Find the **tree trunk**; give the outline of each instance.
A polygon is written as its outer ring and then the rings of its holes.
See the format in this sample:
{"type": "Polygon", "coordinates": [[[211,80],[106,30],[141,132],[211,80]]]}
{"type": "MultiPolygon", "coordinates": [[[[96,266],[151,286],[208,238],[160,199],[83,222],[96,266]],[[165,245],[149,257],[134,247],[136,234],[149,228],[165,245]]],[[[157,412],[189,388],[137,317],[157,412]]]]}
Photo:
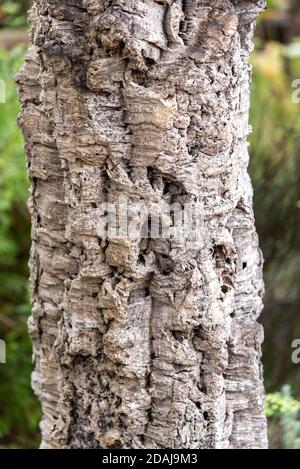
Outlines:
{"type": "Polygon", "coordinates": [[[299,0],[290,0],[290,33],[292,38],[295,37],[300,37],[300,7],[299,0]]]}
{"type": "Polygon", "coordinates": [[[32,218],[31,291],[33,307],[29,325],[34,347],[35,369],[32,382],[43,408],[42,431],[43,448],[262,448],[267,446],[261,363],[262,327],[256,322],[262,308],[262,259],[254,226],[251,185],[247,171],[248,159],[247,147],[250,69],[248,60],[256,17],[265,2],[236,0],[36,0],[31,13],[32,45],[17,79],[22,107],[20,121],[25,139],[31,188],[30,209],[32,218]],[[174,233],[169,237],[106,237],[98,233],[99,207],[117,202],[120,196],[127,197],[130,221],[134,220],[135,207],[140,203],[154,216],[173,204],[196,206],[200,201],[202,209],[201,244],[178,240],[174,233]]]}

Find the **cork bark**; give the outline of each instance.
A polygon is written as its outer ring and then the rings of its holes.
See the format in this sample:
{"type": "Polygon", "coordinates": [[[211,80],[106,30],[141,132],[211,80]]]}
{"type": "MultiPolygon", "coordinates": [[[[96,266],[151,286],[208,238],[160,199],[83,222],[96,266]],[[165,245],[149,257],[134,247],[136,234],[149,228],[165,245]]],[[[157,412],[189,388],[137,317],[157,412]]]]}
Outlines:
{"type": "Polygon", "coordinates": [[[32,384],[42,404],[43,416],[41,426],[44,448],[263,448],[267,446],[261,361],[262,327],[257,321],[262,308],[262,259],[254,224],[251,183],[247,172],[248,160],[247,148],[250,71],[248,61],[256,19],[265,2],[256,0],[35,0],[30,16],[32,45],[17,79],[21,104],[20,124],[24,134],[31,190],[29,204],[32,220],[31,281],[32,313],[29,323],[35,362],[32,384]],[[115,201],[126,194],[130,209],[140,202],[148,207],[201,202],[203,208],[202,243],[199,247],[172,238],[168,239],[137,237],[130,239],[101,238],[97,231],[98,209],[102,203],[115,201]]]}

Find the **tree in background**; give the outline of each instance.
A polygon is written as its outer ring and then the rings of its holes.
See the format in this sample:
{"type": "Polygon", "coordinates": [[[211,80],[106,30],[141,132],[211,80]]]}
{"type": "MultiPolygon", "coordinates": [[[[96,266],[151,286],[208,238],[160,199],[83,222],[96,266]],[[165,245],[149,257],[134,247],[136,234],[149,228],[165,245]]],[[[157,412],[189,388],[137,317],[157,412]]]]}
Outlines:
{"type": "Polygon", "coordinates": [[[291,32],[293,36],[300,37],[300,4],[299,0],[290,0],[291,4],[290,10],[291,14],[291,24],[292,24],[291,28],[291,32]]]}
{"type": "Polygon", "coordinates": [[[248,159],[247,145],[250,71],[248,61],[255,21],[264,1],[199,0],[194,2],[145,0],[121,2],[75,2],[51,0],[37,0],[31,13],[32,43],[18,81],[22,111],[20,121],[25,139],[31,190],[30,208],[32,217],[31,285],[32,311],[30,326],[36,365],[32,383],[43,407],[42,435],[44,448],[170,447],[175,448],[266,448],[266,427],[263,409],[264,396],[260,361],[262,332],[257,320],[262,307],[262,260],[253,221],[252,190],[247,171],[248,159]],[[97,212],[102,203],[116,201],[126,195],[131,210],[140,202],[151,212],[152,203],[161,209],[174,203],[195,205],[200,198],[203,208],[203,244],[198,247],[180,244],[176,238],[100,239],[97,229],[97,212]]]}

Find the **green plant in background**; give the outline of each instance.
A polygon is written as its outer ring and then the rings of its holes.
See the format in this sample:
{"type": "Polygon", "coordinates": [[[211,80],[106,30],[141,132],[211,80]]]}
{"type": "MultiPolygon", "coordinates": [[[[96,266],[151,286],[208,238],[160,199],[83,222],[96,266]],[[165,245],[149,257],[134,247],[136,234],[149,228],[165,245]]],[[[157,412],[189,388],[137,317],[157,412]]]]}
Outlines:
{"type": "Polygon", "coordinates": [[[19,27],[24,27],[27,21],[26,16],[26,12],[30,5],[31,1],[29,0],[0,0],[0,26],[19,27]]]}
{"type": "Polygon", "coordinates": [[[30,310],[27,289],[27,262],[30,239],[30,230],[29,219],[26,207],[26,200],[28,196],[28,184],[25,167],[22,137],[16,123],[19,108],[13,76],[19,68],[23,60],[24,48],[20,47],[9,52],[0,48],[0,78],[4,81],[6,88],[6,104],[0,104],[0,337],[6,341],[7,363],[0,366],[0,446],[35,447],[38,443],[37,425],[40,413],[38,405],[30,387],[31,359],[31,347],[27,332],[26,321],[30,310]]]}
{"type": "Polygon", "coordinates": [[[273,393],[267,395],[266,399],[265,410],[267,417],[272,418],[277,418],[287,414],[297,415],[300,411],[300,402],[291,396],[291,388],[289,385],[285,385],[282,389],[281,392],[277,392],[273,393]]]}
{"type": "Polygon", "coordinates": [[[267,6],[268,10],[274,10],[279,11],[284,10],[288,8],[288,0],[267,0],[267,6]]]}
{"type": "Polygon", "coordinates": [[[251,117],[253,132],[250,138],[250,166],[254,189],[254,205],[259,235],[265,259],[265,278],[266,286],[265,309],[262,317],[265,329],[264,363],[267,389],[270,391],[277,390],[284,382],[293,384],[296,393],[300,396],[300,378],[299,368],[291,362],[291,344],[294,339],[300,337],[299,315],[300,305],[300,172],[300,105],[292,103],[292,81],[300,76],[300,60],[297,43],[286,47],[275,42],[270,42],[263,46],[258,44],[252,60],[254,66],[251,117]],[[276,355],[276,367],[274,361],[276,355]]]}
{"type": "Polygon", "coordinates": [[[271,448],[296,449],[300,449],[300,402],[293,398],[291,394],[291,389],[289,385],[287,385],[282,388],[281,392],[277,392],[272,394],[267,395],[266,402],[266,414],[268,418],[269,438],[271,448]]]}

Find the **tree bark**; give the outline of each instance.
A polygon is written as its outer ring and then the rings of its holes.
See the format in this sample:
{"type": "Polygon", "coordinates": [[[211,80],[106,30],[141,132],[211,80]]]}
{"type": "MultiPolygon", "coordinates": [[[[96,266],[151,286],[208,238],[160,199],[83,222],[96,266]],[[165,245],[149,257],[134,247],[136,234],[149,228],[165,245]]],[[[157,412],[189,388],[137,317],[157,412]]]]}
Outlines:
{"type": "Polygon", "coordinates": [[[31,189],[29,205],[32,218],[31,285],[32,311],[29,326],[33,342],[35,365],[33,387],[42,404],[43,416],[41,425],[44,448],[263,448],[267,446],[261,362],[262,327],[256,322],[263,306],[262,258],[254,225],[251,183],[247,172],[248,160],[247,146],[250,69],[248,61],[256,18],[264,3],[260,0],[80,0],[36,0],[30,15],[32,30],[32,45],[17,79],[21,104],[20,124],[24,133],[31,189]],[[96,229],[100,204],[117,201],[120,195],[126,195],[130,210],[139,202],[150,209],[152,203],[161,208],[176,202],[180,204],[201,202],[203,211],[202,245],[197,247],[175,239],[143,238],[100,238],[96,229]]]}

